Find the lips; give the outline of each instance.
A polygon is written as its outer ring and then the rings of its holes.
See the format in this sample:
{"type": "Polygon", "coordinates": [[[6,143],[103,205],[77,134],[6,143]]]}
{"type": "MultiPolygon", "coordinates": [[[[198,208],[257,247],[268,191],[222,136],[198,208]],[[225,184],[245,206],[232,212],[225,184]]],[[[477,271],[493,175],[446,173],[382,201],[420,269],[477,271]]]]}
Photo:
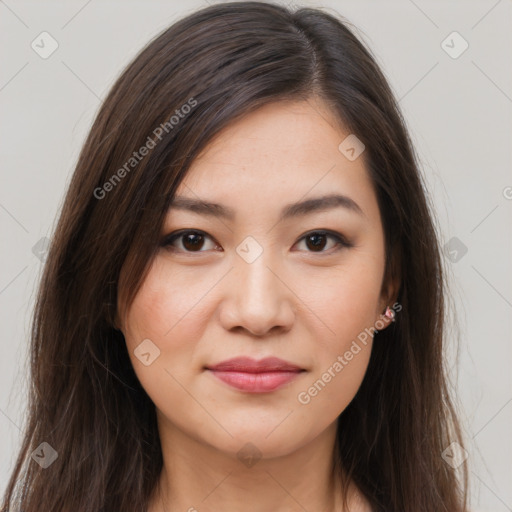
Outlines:
{"type": "Polygon", "coordinates": [[[261,393],[274,391],[296,378],[299,374],[305,370],[296,365],[278,358],[272,357],[265,358],[259,361],[245,357],[240,357],[224,361],[215,365],[206,367],[214,376],[230,386],[242,391],[253,393],[261,393]]]}
{"type": "Polygon", "coordinates": [[[268,357],[259,361],[246,357],[237,357],[206,368],[215,371],[228,371],[250,373],[281,372],[300,372],[302,369],[298,366],[278,358],[274,357],[268,357]]]}

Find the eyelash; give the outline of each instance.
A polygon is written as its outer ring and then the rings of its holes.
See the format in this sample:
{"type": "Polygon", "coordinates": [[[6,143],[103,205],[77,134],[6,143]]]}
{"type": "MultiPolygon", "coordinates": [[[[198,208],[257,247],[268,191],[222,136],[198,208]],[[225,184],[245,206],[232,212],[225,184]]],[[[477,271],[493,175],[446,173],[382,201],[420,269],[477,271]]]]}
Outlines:
{"type": "MultiPolygon", "coordinates": [[[[297,243],[314,234],[322,236],[326,236],[335,239],[337,242],[337,246],[328,251],[305,251],[314,254],[331,254],[339,251],[345,248],[350,248],[355,246],[339,233],[328,230],[314,230],[306,233],[295,242],[297,243]]],[[[182,230],[176,231],[165,236],[161,243],[161,246],[173,251],[188,254],[199,254],[197,253],[207,252],[203,250],[196,251],[178,250],[172,246],[173,242],[187,234],[195,234],[202,235],[212,240],[214,239],[202,230],[188,229],[186,230],[182,230]]]]}

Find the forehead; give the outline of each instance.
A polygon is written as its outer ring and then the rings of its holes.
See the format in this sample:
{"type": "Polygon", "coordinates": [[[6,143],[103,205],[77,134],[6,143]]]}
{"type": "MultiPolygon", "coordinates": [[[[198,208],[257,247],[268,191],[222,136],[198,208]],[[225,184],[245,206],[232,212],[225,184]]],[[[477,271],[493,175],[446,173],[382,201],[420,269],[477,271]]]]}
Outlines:
{"type": "Polygon", "coordinates": [[[232,207],[234,211],[243,208],[256,212],[254,208],[267,210],[302,199],[335,193],[342,194],[356,201],[367,216],[378,214],[375,210],[377,206],[372,184],[369,178],[362,155],[354,160],[349,160],[339,148],[340,144],[350,133],[344,130],[329,111],[327,105],[317,100],[271,103],[260,108],[235,121],[219,133],[193,162],[185,178],[178,188],[177,195],[206,200],[232,207]]]}
{"type": "Polygon", "coordinates": [[[273,168],[272,162],[277,160],[281,165],[284,159],[294,163],[306,163],[311,164],[313,159],[320,165],[334,161],[332,156],[337,156],[340,137],[345,136],[327,107],[322,101],[312,99],[307,101],[285,101],[270,103],[233,122],[218,134],[214,138],[197,158],[192,167],[200,166],[205,159],[210,164],[218,162],[225,157],[235,157],[237,161],[249,164],[254,161],[261,163],[265,161],[273,168]]]}

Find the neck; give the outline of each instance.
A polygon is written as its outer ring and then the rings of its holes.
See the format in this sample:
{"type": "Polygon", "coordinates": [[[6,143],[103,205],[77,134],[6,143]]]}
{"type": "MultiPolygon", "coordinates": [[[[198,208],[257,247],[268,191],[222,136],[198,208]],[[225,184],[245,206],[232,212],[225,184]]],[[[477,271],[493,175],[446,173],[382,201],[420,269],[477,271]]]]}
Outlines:
{"type": "MultiPolygon", "coordinates": [[[[177,511],[198,512],[237,512],[241,510],[245,512],[303,512],[308,509],[329,512],[342,511],[341,481],[334,464],[333,454],[335,445],[336,422],[310,442],[290,453],[276,457],[260,454],[257,448],[240,443],[240,449],[231,454],[192,438],[159,417],[159,427],[164,465],[155,494],[150,503],[149,512],[173,512],[177,511]]],[[[350,486],[350,497],[355,495],[354,489],[350,486]]]]}

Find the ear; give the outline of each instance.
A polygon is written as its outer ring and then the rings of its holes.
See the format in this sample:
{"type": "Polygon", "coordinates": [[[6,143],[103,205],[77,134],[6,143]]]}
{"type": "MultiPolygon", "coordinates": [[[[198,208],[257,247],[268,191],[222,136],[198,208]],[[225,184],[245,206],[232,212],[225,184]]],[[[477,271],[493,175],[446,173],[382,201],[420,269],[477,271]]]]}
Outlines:
{"type": "Polygon", "coordinates": [[[393,305],[396,304],[401,284],[401,263],[398,245],[394,245],[391,255],[391,259],[387,273],[384,277],[381,289],[381,293],[379,303],[379,310],[377,313],[377,319],[385,321],[386,327],[392,322],[392,320],[383,315],[387,307],[393,310],[393,305]]]}

